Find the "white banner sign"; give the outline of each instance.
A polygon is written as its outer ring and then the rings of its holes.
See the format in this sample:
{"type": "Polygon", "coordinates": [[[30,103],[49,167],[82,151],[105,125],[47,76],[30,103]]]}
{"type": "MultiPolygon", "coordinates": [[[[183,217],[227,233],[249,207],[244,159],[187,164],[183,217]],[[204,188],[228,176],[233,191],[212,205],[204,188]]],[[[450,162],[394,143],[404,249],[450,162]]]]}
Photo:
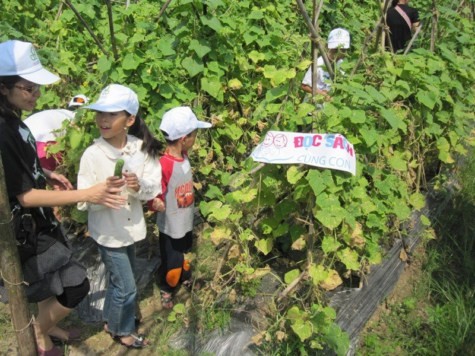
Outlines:
{"type": "Polygon", "coordinates": [[[263,142],[254,149],[251,156],[255,161],[274,164],[305,164],[319,167],[344,171],[354,174],[356,174],[356,154],[352,144],[343,136],[339,134],[324,134],[302,133],[275,131],[268,131],[263,142]]]}

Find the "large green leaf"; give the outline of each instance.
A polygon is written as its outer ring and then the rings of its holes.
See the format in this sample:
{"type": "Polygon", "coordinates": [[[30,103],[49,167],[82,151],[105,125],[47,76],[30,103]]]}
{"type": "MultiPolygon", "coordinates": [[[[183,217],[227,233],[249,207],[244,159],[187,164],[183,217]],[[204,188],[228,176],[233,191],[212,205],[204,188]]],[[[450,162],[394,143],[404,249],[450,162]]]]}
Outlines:
{"type": "Polygon", "coordinates": [[[216,99],[221,102],[223,101],[223,91],[221,83],[218,77],[204,77],[202,78],[201,79],[201,83],[202,89],[209,93],[210,95],[216,99]]]}
{"type": "Polygon", "coordinates": [[[181,63],[181,64],[188,72],[191,78],[192,77],[193,77],[200,73],[204,72],[204,66],[201,61],[193,57],[186,57],[181,63]]]}

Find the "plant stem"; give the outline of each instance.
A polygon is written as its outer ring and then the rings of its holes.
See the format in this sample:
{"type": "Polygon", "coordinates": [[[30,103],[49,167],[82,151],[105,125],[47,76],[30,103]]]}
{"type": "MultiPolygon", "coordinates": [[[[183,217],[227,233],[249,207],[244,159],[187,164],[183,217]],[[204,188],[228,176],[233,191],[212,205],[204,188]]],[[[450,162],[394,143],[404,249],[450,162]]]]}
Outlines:
{"type": "Polygon", "coordinates": [[[116,41],[114,31],[113,21],[112,8],[111,1],[109,0],[105,0],[107,7],[108,12],[109,26],[111,41],[112,48],[114,59],[117,61],[119,58],[117,50],[116,41]]]}
{"type": "Polygon", "coordinates": [[[76,16],[84,26],[89,33],[93,38],[96,43],[103,53],[103,54],[107,56],[109,55],[97,37],[87,23],[72,4],[70,0],[64,0],[64,1],[69,8],[74,12],[76,16]]]}
{"type": "Polygon", "coordinates": [[[171,2],[173,0],[167,0],[165,4],[162,7],[156,20],[158,21],[161,17],[171,2]]]}
{"type": "Polygon", "coordinates": [[[325,49],[322,44],[321,38],[312,23],[304,5],[302,0],[296,0],[301,13],[310,31],[311,36],[312,40],[316,43],[320,51],[326,67],[331,79],[334,79],[334,72],[332,66],[325,49]]]}
{"type": "Polygon", "coordinates": [[[431,40],[430,45],[430,51],[434,53],[435,48],[436,36],[438,24],[438,11],[436,5],[436,0],[432,0],[432,10],[433,14],[432,19],[431,40]]]}

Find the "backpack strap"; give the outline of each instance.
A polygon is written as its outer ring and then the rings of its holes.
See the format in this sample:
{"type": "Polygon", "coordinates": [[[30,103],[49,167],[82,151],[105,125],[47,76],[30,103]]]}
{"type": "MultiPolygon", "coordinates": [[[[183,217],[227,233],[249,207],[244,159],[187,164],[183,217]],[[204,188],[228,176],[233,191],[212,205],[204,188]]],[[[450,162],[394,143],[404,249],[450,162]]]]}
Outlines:
{"type": "Polygon", "coordinates": [[[394,8],[405,21],[408,26],[411,31],[412,29],[412,23],[409,17],[408,16],[399,5],[396,5],[394,8]]]}

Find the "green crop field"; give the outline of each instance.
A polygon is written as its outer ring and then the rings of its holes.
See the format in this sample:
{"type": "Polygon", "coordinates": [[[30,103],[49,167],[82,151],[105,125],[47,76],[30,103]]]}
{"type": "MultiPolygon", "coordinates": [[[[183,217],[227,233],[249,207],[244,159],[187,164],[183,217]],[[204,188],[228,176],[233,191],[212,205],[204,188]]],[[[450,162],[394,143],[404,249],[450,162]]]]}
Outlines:
{"type": "MultiPolygon", "coordinates": [[[[179,105],[190,105],[199,118],[213,123],[213,128],[201,132],[190,157],[194,171],[199,210],[205,221],[199,232],[200,254],[213,263],[199,265],[200,274],[213,281],[195,295],[192,317],[183,303],[166,315],[160,313],[153,318],[159,325],[165,343],[174,331],[191,324],[198,333],[227,326],[235,304],[256,296],[263,275],[275,274],[280,281],[261,325],[256,325],[253,342],[260,355],[313,355],[330,350],[345,356],[350,338],[334,323],[336,312],[327,305],[325,293],[356,277],[363,279],[373,265],[380,263],[395,239],[407,235],[407,223],[413,212],[423,210],[427,190],[443,191],[453,170],[472,153],[475,112],[475,70],[474,1],[413,0],[410,5],[419,9],[422,28],[407,55],[386,52],[377,31],[383,2],[364,0],[323,0],[316,27],[324,48],[328,32],[337,26],[349,29],[352,44],[332,84],[331,99],[322,106],[299,87],[312,58],[311,35],[296,1],[271,0],[174,0],[170,2],[146,0],[106,2],[97,0],[69,1],[2,0],[0,19],[0,41],[18,39],[35,43],[44,66],[61,76],[61,83],[43,88],[36,110],[64,107],[72,95],[81,92],[94,99],[108,83],[129,85],[139,96],[142,114],[150,128],[161,139],[158,128],[164,111],[179,105]],[[259,164],[248,157],[269,130],[311,133],[339,133],[353,144],[356,155],[356,175],[303,165],[259,164]]],[[[74,184],[81,154],[99,134],[92,114],[80,111],[73,125],[66,127],[66,135],[51,151],[64,151],[64,162],[60,169],[74,184]]],[[[392,349],[375,337],[365,340],[368,354],[392,349]]],[[[6,307],[2,306],[0,325],[5,334],[15,343],[6,307]]],[[[428,216],[420,215],[428,238],[439,228],[428,216]]],[[[74,208],[65,209],[63,214],[84,225],[86,217],[74,208]]],[[[443,301],[470,293],[468,285],[453,295],[437,294],[443,301]]],[[[431,317],[440,321],[446,311],[433,304],[431,317]]],[[[310,17],[321,1],[305,1],[304,5],[310,17]]],[[[473,302],[467,320],[473,324],[473,302]]],[[[444,332],[434,331],[434,336],[443,340],[444,332]]],[[[155,343],[156,350],[173,352],[155,343]]],[[[462,181],[472,184],[473,173],[462,181]]],[[[443,256],[449,265],[454,255],[443,256]]],[[[466,263],[473,263],[473,253],[466,263]]]]}

